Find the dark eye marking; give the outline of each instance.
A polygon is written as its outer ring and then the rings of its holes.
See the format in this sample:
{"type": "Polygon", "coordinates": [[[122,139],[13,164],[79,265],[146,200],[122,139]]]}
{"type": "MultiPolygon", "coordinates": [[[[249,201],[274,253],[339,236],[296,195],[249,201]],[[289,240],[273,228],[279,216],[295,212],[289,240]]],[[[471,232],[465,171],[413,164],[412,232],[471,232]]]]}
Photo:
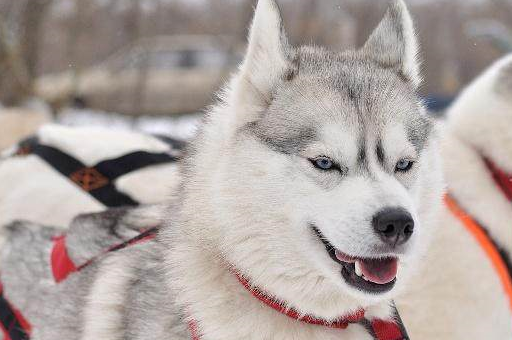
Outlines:
{"type": "Polygon", "coordinates": [[[400,159],[396,164],[395,168],[395,172],[406,172],[410,170],[413,166],[414,165],[414,161],[407,159],[400,159]]]}
{"type": "Polygon", "coordinates": [[[377,144],[376,151],[377,158],[380,164],[383,165],[385,164],[385,158],[384,151],[383,147],[382,142],[380,139],[377,144]]]}

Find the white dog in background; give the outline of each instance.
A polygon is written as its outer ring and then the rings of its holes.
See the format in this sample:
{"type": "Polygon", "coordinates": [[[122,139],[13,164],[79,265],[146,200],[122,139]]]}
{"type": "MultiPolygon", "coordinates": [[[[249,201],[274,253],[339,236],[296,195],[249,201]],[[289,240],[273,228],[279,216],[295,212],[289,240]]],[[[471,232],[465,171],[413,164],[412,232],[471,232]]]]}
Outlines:
{"type": "Polygon", "coordinates": [[[510,277],[510,255],[512,251],[512,203],[508,197],[512,196],[495,181],[493,173],[501,170],[503,178],[512,184],[512,54],[497,62],[465,89],[448,111],[443,135],[442,152],[447,189],[460,208],[470,215],[472,220],[484,228],[496,245],[495,250],[501,251],[506,272],[489,255],[488,250],[454,213],[448,209],[443,210],[438,231],[435,235],[428,255],[425,259],[425,269],[409,287],[411,292],[397,302],[412,339],[512,339],[512,292],[510,282],[499,274],[510,277]]]}

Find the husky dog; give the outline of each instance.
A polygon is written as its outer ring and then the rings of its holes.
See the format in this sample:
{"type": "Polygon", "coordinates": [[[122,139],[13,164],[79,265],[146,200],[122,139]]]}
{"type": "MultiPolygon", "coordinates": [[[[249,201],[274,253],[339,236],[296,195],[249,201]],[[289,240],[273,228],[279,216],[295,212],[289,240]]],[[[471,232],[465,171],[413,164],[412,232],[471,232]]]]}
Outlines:
{"type": "MultiPolygon", "coordinates": [[[[512,178],[512,54],[497,62],[465,89],[448,111],[446,122],[442,135],[441,151],[448,190],[466,212],[483,227],[496,244],[510,268],[510,255],[512,251],[512,203],[502,191],[495,181],[486,160],[508,175],[508,181],[512,178]]],[[[418,339],[512,339],[512,318],[510,292],[508,297],[493,263],[485,251],[452,212],[445,208],[440,216],[441,231],[435,234],[422,274],[410,283],[410,292],[397,302],[411,337],[418,339]]]]}
{"type": "Polygon", "coordinates": [[[406,287],[411,275],[421,267],[421,258],[437,225],[435,218],[441,205],[442,179],[434,127],[415,93],[421,79],[416,55],[418,48],[411,18],[402,0],[394,0],[382,21],[361,49],[342,53],[311,46],[295,47],[288,43],[278,7],[274,0],[260,0],[257,5],[245,60],[225,90],[220,103],[209,112],[200,133],[183,160],[180,188],[170,205],[176,210],[168,219],[155,240],[107,255],[58,284],[44,280],[44,294],[32,299],[16,291],[27,291],[29,274],[38,261],[23,253],[24,248],[43,247],[41,254],[48,254],[50,244],[27,237],[25,242],[16,242],[19,227],[10,227],[10,240],[3,250],[1,278],[6,298],[22,311],[31,324],[34,339],[236,339],[373,339],[364,324],[356,323],[338,329],[291,319],[288,312],[294,310],[296,319],[323,320],[325,326],[363,313],[368,320],[386,320],[394,317],[390,302],[406,287]],[[266,305],[256,291],[263,292],[269,305],[277,300],[284,308],[280,313],[266,305]]]}

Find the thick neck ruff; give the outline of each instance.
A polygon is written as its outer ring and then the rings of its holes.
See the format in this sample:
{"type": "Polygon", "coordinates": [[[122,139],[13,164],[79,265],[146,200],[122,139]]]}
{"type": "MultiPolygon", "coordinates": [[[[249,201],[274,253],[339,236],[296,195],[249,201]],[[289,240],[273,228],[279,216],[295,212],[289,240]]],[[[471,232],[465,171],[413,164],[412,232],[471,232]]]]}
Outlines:
{"type": "MultiPolygon", "coordinates": [[[[248,279],[235,270],[230,270],[244,288],[254,297],[273,310],[297,321],[312,325],[321,326],[342,330],[347,328],[351,324],[358,324],[364,327],[375,340],[408,340],[407,334],[403,326],[397,311],[394,306],[395,319],[391,320],[385,320],[377,319],[369,320],[365,318],[365,311],[361,309],[352,314],[341,317],[333,321],[330,321],[310,315],[303,315],[293,308],[287,306],[287,304],[265,293],[260,289],[251,285],[248,279]]],[[[194,319],[190,317],[188,325],[192,340],[201,340],[202,336],[198,322],[194,319]]],[[[341,338],[343,333],[339,333],[341,338]]]]}

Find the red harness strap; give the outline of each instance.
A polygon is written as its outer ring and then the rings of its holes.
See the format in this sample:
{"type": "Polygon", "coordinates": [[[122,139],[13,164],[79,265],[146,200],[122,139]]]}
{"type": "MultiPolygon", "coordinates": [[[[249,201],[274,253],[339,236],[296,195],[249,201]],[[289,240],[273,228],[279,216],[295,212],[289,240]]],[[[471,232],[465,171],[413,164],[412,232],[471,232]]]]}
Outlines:
{"type": "MultiPolygon", "coordinates": [[[[245,289],[260,301],[274,310],[295,320],[309,324],[339,329],[345,329],[351,324],[361,324],[373,336],[374,340],[408,340],[408,337],[395,308],[397,320],[387,320],[375,319],[371,321],[365,319],[365,311],[361,309],[353,314],[341,317],[337,321],[332,322],[309,315],[303,316],[293,308],[286,308],[286,305],[276,299],[265,294],[259,289],[251,286],[248,280],[239,273],[233,270],[234,274],[245,289]]],[[[197,320],[191,319],[188,324],[192,340],[201,340],[201,336],[197,320]]]]}
{"type": "Polygon", "coordinates": [[[508,200],[512,201],[512,175],[506,173],[494,164],[490,159],[484,158],[485,163],[492,175],[494,180],[497,185],[508,199],[508,200]]]}
{"type": "Polygon", "coordinates": [[[76,266],[71,259],[68,254],[65,241],[66,241],[65,235],[64,235],[54,238],[54,245],[52,249],[51,256],[51,266],[53,275],[56,282],[59,283],[67,278],[68,275],[78,270],[76,266]]]}
{"type": "Polygon", "coordinates": [[[499,249],[493,240],[482,226],[473,219],[464,209],[460,207],[456,200],[448,194],[445,197],[445,203],[448,208],[460,221],[469,233],[473,236],[487,256],[491,263],[502,284],[503,290],[508,297],[510,309],[512,310],[512,280],[511,273],[508,268],[506,260],[500,252],[499,249]]]}
{"type": "Polygon", "coordinates": [[[399,325],[395,322],[387,320],[376,319],[372,321],[371,326],[375,340],[404,340],[408,339],[402,326],[399,325]]]}
{"type": "Polygon", "coordinates": [[[54,243],[51,254],[51,266],[53,275],[56,282],[59,283],[67,278],[70,274],[81,270],[91,264],[104,254],[117,251],[132,245],[150,240],[154,238],[156,234],[156,228],[152,228],[145,231],[136,237],[132,239],[112,247],[108,249],[103,253],[92,258],[83,264],[78,266],[73,261],[69,256],[66,246],[66,236],[64,235],[54,238],[54,243]]]}

